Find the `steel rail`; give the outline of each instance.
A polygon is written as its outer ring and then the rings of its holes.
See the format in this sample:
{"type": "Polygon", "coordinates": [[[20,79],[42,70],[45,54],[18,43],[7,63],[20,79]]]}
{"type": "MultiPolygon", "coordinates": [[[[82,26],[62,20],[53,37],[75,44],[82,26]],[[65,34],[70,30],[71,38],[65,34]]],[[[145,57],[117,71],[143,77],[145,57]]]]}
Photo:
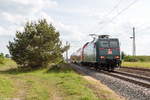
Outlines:
{"type": "MultiPolygon", "coordinates": [[[[132,79],[129,77],[135,78],[139,77],[137,78],[143,78],[142,76],[140,77],[136,76],[132,74],[129,75],[129,73],[117,72],[115,73],[121,73],[121,75],[125,75],[126,76],[121,76],[114,73],[116,72],[110,72],[112,73],[104,71],[99,71],[100,74],[101,73],[117,78],[128,82],[133,83],[140,86],[147,88],[150,88],[150,82],[144,82],[133,79],[132,79]]],[[[82,67],[78,65],[71,64],[74,70],[78,71],[77,72],[86,74],[92,76],[93,77],[95,76],[90,73],[91,71],[99,73],[98,72],[94,70],[92,70],[90,69],[86,67],[87,68],[83,67],[82,67]]],[[[145,78],[147,80],[149,80],[149,78],[145,78]]]]}
{"type": "Polygon", "coordinates": [[[142,68],[129,67],[124,67],[124,66],[120,68],[125,69],[129,69],[134,70],[143,71],[150,72],[150,69],[142,68]]]}
{"type": "Polygon", "coordinates": [[[138,85],[146,88],[150,88],[150,83],[139,81],[138,81],[134,79],[130,79],[132,78],[122,76],[112,73],[102,71],[102,73],[106,74],[110,76],[115,77],[119,79],[127,81],[138,85]]]}
{"type": "Polygon", "coordinates": [[[145,80],[149,82],[150,82],[150,77],[148,77],[141,75],[133,74],[121,71],[113,71],[116,73],[128,76],[139,79],[145,80]]]}

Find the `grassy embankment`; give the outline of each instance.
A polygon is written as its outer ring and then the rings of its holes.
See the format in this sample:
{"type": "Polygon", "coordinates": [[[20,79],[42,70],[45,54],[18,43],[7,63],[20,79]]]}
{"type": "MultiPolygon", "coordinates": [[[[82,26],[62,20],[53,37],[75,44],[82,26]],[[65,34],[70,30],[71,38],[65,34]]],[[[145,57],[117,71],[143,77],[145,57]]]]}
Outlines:
{"type": "Polygon", "coordinates": [[[1,64],[0,67],[0,100],[4,100],[8,98],[20,98],[22,100],[121,100],[119,96],[117,96],[114,92],[110,90],[105,86],[94,81],[88,79],[88,80],[82,76],[78,74],[75,73],[72,69],[68,67],[70,65],[64,64],[60,66],[62,67],[53,67],[49,69],[33,70],[35,71],[26,72],[22,72],[18,71],[15,67],[18,66],[11,60],[5,59],[5,64],[1,64]]]}
{"type": "Polygon", "coordinates": [[[122,66],[131,67],[146,68],[150,68],[150,62],[124,62],[123,61],[122,66]]]}
{"type": "Polygon", "coordinates": [[[123,64],[122,62],[122,66],[133,67],[138,67],[141,68],[139,67],[144,68],[150,68],[150,56],[135,56],[137,57],[130,56],[126,56],[124,59],[123,64]]]}

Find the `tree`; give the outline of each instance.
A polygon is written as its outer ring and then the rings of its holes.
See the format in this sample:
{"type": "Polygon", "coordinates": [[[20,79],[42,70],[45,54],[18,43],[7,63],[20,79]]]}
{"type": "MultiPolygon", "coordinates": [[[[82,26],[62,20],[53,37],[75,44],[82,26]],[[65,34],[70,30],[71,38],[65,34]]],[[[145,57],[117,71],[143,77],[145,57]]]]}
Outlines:
{"type": "Polygon", "coordinates": [[[2,53],[0,53],[0,64],[3,64],[4,62],[4,54],[2,53]]]}
{"type": "Polygon", "coordinates": [[[0,57],[4,58],[4,53],[0,53],[0,57]]]}
{"type": "Polygon", "coordinates": [[[62,57],[63,51],[64,53],[67,47],[67,50],[69,46],[62,47],[62,44],[59,38],[60,35],[59,32],[57,32],[55,28],[52,24],[48,24],[46,20],[44,19],[42,20],[37,21],[39,22],[30,22],[32,23],[27,22],[24,28],[24,31],[22,32],[17,31],[16,33],[16,37],[13,42],[9,42],[8,48],[13,60],[17,62],[21,67],[29,67],[33,68],[38,67],[45,67],[49,64],[47,63],[55,63],[59,62],[63,60],[63,55],[62,57]]]}
{"type": "Polygon", "coordinates": [[[126,55],[122,50],[121,54],[121,58],[124,59],[126,55]]]}
{"type": "Polygon", "coordinates": [[[5,54],[6,59],[7,58],[10,58],[10,55],[9,54],[5,54]]]}

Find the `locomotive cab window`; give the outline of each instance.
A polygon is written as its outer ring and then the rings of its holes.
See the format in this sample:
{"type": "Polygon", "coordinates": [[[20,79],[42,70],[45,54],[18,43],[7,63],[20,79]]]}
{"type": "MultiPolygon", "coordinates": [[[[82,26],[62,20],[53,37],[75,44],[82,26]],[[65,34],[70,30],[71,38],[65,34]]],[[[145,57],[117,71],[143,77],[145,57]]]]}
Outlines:
{"type": "Polygon", "coordinates": [[[115,41],[116,40],[111,40],[110,42],[110,46],[111,48],[115,48],[119,47],[118,41],[117,40],[115,41]]]}
{"type": "Polygon", "coordinates": [[[109,46],[109,42],[106,40],[104,41],[100,41],[100,43],[101,47],[106,48],[110,47],[109,46]]]}

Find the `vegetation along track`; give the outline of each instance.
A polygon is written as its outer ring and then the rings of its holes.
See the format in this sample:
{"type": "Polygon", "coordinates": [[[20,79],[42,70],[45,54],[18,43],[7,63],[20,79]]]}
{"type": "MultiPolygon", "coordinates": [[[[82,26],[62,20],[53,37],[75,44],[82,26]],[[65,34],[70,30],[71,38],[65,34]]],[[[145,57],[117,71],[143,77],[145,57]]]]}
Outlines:
{"type": "MultiPolygon", "coordinates": [[[[116,78],[126,81],[133,83],[146,88],[150,88],[150,78],[149,77],[141,76],[129,73],[119,71],[109,72],[103,71],[99,71],[99,73],[102,73],[116,78]]],[[[92,70],[88,68],[88,70],[84,70],[78,67],[82,67],[80,66],[77,67],[79,68],[74,68],[79,72],[84,72],[86,74],[91,75],[88,73],[92,70]]]]}

